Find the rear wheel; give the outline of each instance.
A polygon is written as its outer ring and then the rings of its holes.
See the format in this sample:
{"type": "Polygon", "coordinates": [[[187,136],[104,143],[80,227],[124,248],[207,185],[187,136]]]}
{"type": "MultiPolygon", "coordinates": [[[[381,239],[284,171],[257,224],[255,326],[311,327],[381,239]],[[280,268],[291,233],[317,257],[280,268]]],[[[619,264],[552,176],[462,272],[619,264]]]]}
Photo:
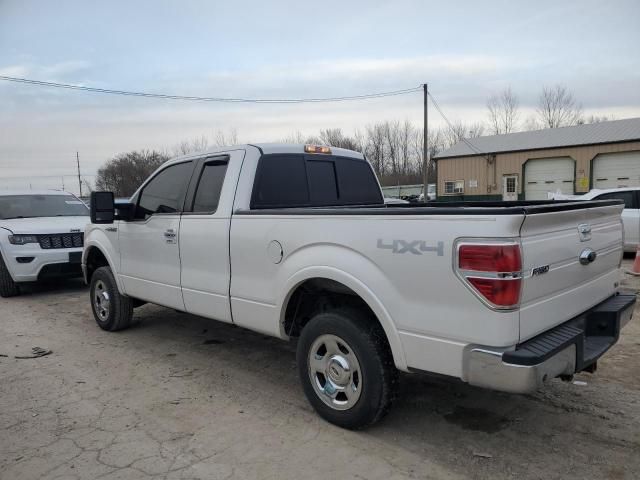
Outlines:
{"type": "Polygon", "coordinates": [[[352,429],[364,428],[378,421],[389,411],[397,382],[397,374],[386,338],[379,324],[357,309],[338,309],[316,315],[303,328],[298,344],[297,359],[299,374],[306,396],[314,408],[325,420],[342,427],[352,429]]]}
{"type": "Polygon", "coordinates": [[[0,297],[6,298],[18,295],[20,293],[19,288],[16,282],[14,282],[3,258],[0,253],[0,297]]]}
{"type": "Polygon", "coordinates": [[[130,325],[133,314],[133,300],[119,293],[116,282],[110,267],[100,267],[92,274],[90,292],[91,304],[95,320],[99,327],[107,331],[116,331],[126,328],[130,325]]]}

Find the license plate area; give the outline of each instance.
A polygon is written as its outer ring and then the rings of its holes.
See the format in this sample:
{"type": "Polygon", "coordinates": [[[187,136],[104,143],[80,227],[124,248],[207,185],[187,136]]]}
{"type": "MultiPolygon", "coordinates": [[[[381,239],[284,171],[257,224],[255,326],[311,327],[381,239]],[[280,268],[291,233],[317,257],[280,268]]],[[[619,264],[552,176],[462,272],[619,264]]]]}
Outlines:
{"type": "Polygon", "coordinates": [[[82,252],[70,252],[68,253],[69,257],[69,263],[72,264],[80,264],[82,259],[82,252]]]}

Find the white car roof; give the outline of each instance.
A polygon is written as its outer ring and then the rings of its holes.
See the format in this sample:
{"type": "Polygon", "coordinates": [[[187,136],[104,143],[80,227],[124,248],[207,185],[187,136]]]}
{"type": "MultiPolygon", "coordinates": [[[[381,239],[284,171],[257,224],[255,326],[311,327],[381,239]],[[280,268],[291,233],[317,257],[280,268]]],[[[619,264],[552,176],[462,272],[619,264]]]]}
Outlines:
{"type": "Polygon", "coordinates": [[[72,195],[71,193],[64,191],[60,190],[46,189],[39,190],[21,189],[16,189],[12,190],[0,190],[0,196],[13,196],[18,195],[22,196],[37,195],[72,195]]]}
{"type": "Polygon", "coordinates": [[[625,187],[621,188],[599,189],[592,190],[577,198],[591,199],[602,194],[608,193],[612,193],[628,191],[635,191],[640,190],[640,187],[625,187]]]}

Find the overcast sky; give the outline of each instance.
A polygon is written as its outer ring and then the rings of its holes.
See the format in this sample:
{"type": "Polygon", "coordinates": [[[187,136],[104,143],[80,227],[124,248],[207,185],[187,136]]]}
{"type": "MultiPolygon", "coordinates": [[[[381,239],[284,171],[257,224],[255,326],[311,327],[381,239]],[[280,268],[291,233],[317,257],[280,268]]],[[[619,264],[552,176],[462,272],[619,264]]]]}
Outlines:
{"type": "MultiPolygon", "coordinates": [[[[542,85],[565,84],[584,106],[585,113],[611,114],[619,118],[640,117],[640,1],[475,1],[461,2],[326,0],[322,2],[278,1],[112,1],[106,2],[0,0],[0,75],[116,89],[188,95],[274,98],[354,95],[413,87],[426,82],[450,120],[468,121],[486,120],[486,97],[510,85],[521,101],[521,120],[533,112],[542,85]]],[[[75,173],[75,151],[79,150],[83,171],[90,176],[109,156],[132,149],[169,148],[180,141],[235,127],[242,142],[276,140],[296,131],[314,135],[320,128],[341,127],[348,133],[376,120],[396,119],[422,122],[422,94],[337,104],[285,105],[240,105],[202,104],[94,94],[0,82],[0,188],[37,186],[60,187],[59,176],[75,173]]],[[[431,126],[443,125],[433,108],[430,114],[431,126]]],[[[78,190],[71,177],[66,177],[67,189],[78,190]]]]}

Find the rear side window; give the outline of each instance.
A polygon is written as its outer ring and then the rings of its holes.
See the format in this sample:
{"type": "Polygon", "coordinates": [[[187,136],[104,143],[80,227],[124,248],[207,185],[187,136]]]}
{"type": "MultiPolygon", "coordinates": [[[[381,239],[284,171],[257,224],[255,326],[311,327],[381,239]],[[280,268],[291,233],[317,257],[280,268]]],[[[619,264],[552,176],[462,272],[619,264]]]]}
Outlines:
{"type": "Polygon", "coordinates": [[[170,166],[163,170],[154,177],[149,182],[142,191],[136,212],[136,218],[146,218],[150,215],[164,213],[180,213],[183,208],[184,199],[193,168],[192,162],[186,162],[170,166]]]}
{"type": "Polygon", "coordinates": [[[219,200],[227,168],[227,161],[214,161],[205,165],[199,180],[193,204],[193,212],[208,213],[214,213],[217,209],[219,200]]]}
{"type": "Polygon", "coordinates": [[[310,207],[367,204],[383,204],[383,198],[372,170],[367,161],[341,157],[287,154],[289,155],[264,155],[260,160],[256,174],[251,205],[252,209],[269,208],[310,207]]]}
{"type": "Polygon", "coordinates": [[[340,199],[343,204],[374,204],[383,202],[380,190],[371,167],[367,162],[363,161],[348,159],[344,158],[337,162],[336,161],[338,181],[338,187],[340,191],[340,199]]]}
{"type": "Polygon", "coordinates": [[[615,192],[603,194],[595,198],[597,200],[611,200],[616,199],[623,200],[626,208],[639,208],[635,206],[634,191],[623,191],[621,192],[615,192]]]}
{"type": "Polygon", "coordinates": [[[265,208],[299,206],[309,205],[309,197],[305,164],[303,155],[268,155],[261,158],[256,175],[252,197],[252,208],[265,208]]]}

